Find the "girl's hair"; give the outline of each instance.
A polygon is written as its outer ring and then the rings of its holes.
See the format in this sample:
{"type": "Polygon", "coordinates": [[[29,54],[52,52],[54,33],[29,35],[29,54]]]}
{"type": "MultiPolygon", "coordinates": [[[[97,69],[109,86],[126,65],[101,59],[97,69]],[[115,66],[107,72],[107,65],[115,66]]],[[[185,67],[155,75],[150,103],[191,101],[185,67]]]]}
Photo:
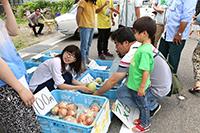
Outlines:
{"type": "Polygon", "coordinates": [[[155,39],[156,27],[156,23],[151,17],[145,16],[143,17],[142,17],[136,20],[133,25],[133,32],[136,31],[140,33],[145,31],[148,33],[150,40],[151,38],[151,43],[154,44],[155,39]]]}
{"type": "Polygon", "coordinates": [[[80,50],[77,46],[73,45],[68,45],[70,46],[66,46],[64,49],[61,54],[60,54],[55,57],[59,57],[61,59],[61,63],[62,73],[65,73],[66,69],[66,67],[65,69],[66,65],[63,60],[63,54],[66,52],[68,52],[74,55],[76,59],[76,61],[72,63],[69,64],[70,68],[71,69],[75,71],[76,73],[80,72],[81,66],[81,54],[80,50]]]}
{"type": "Polygon", "coordinates": [[[86,2],[90,1],[95,5],[96,5],[96,1],[98,0],[85,0],[86,2]]]}
{"type": "Polygon", "coordinates": [[[111,34],[111,39],[114,41],[118,41],[116,42],[122,43],[126,41],[130,42],[128,43],[132,42],[136,41],[136,40],[132,31],[131,28],[126,27],[122,27],[116,30],[111,34]]]}

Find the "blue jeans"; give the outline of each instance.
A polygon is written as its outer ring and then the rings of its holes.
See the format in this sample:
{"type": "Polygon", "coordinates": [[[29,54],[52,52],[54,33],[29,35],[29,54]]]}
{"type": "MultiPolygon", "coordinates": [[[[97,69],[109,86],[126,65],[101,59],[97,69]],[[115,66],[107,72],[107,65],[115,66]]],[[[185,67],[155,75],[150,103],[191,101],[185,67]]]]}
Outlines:
{"type": "Polygon", "coordinates": [[[159,105],[158,100],[162,98],[161,97],[157,95],[151,90],[155,89],[150,87],[147,91],[146,94],[148,102],[148,107],[150,111],[152,111],[159,105]]]}
{"type": "Polygon", "coordinates": [[[123,86],[118,89],[120,90],[117,90],[117,98],[118,98],[120,99],[118,100],[124,103],[125,101],[125,104],[130,105],[132,107],[136,105],[136,106],[139,110],[140,111],[140,115],[139,117],[141,120],[141,124],[143,127],[147,127],[150,123],[150,112],[148,107],[147,96],[148,95],[142,96],[138,96],[136,91],[131,90],[125,86],[123,86]],[[124,99],[121,99],[119,98],[123,98],[124,99]]]}
{"type": "MultiPolygon", "coordinates": [[[[133,99],[131,94],[131,90],[126,87],[128,86],[124,85],[123,86],[117,89],[117,99],[124,104],[125,104],[131,107],[135,108],[137,107],[135,103],[134,103],[132,99],[133,99]]],[[[149,110],[151,111],[155,109],[159,104],[158,101],[161,97],[157,96],[159,95],[154,94],[152,90],[154,88],[150,88],[146,93],[148,105],[149,110]]]]}
{"type": "Polygon", "coordinates": [[[85,67],[88,62],[89,53],[89,49],[91,45],[93,37],[94,31],[94,29],[92,28],[80,28],[80,38],[81,44],[80,49],[81,47],[81,54],[84,67],[85,67]]]}

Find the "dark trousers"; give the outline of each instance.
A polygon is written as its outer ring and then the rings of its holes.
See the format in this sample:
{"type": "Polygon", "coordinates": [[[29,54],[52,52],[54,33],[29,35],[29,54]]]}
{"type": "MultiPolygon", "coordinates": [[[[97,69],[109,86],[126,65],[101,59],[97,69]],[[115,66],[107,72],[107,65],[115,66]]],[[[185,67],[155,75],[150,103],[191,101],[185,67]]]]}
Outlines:
{"type": "Polygon", "coordinates": [[[185,45],[186,40],[182,40],[181,44],[178,44],[178,45],[172,42],[168,42],[164,40],[166,39],[161,38],[159,48],[159,50],[163,55],[167,60],[168,58],[169,63],[172,65],[173,69],[173,73],[177,73],[177,71],[180,59],[181,53],[185,45]]]}
{"type": "Polygon", "coordinates": [[[42,30],[43,30],[44,24],[40,23],[39,22],[36,26],[36,23],[33,27],[29,22],[28,26],[29,24],[29,27],[31,27],[33,31],[35,36],[38,36],[36,35],[41,34],[42,30]],[[39,28],[38,32],[36,32],[36,27],[40,27],[39,28]]]}
{"type": "MultiPolygon", "coordinates": [[[[53,79],[49,79],[49,80],[39,85],[38,86],[34,92],[34,94],[41,90],[45,87],[47,87],[49,91],[55,90],[56,88],[54,86],[55,83],[53,79]]],[[[67,72],[61,76],[64,78],[65,82],[63,83],[68,84],[72,84],[72,80],[73,78],[71,73],[67,72]]]]}
{"type": "Polygon", "coordinates": [[[97,47],[98,53],[99,55],[103,53],[107,53],[108,51],[108,41],[110,34],[111,28],[105,29],[99,29],[98,27],[98,40],[97,47]]]}
{"type": "Polygon", "coordinates": [[[200,0],[198,0],[196,5],[195,12],[196,10],[195,16],[197,16],[200,12],[200,0]]]}

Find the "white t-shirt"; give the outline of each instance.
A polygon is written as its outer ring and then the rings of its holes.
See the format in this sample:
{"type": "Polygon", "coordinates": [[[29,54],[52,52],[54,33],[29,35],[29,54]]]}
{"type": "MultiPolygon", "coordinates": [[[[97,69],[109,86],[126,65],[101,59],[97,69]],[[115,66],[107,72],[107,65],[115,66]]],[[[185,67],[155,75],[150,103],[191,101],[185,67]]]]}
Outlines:
{"type": "Polygon", "coordinates": [[[117,71],[120,72],[128,72],[129,66],[132,59],[134,55],[137,50],[137,49],[141,44],[141,43],[136,41],[134,44],[132,44],[127,54],[121,59],[119,64],[118,69],[117,71]]]}
{"type": "MultiPolygon", "coordinates": [[[[39,66],[34,73],[30,81],[29,86],[31,90],[32,91],[34,92],[38,85],[39,85],[47,81],[52,78],[53,78],[54,82],[55,82],[55,86],[57,86],[63,84],[65,81],[63,77],[62,78],[61,65],[61,61],[59,57],[55,57],[57,58],[53,58],[46,61],[39,65],[39,66]]],[[[69,69],[69,66],[66,68],[69,69]]]]}
{"type": "Polygon", "coordinates": [[[156,23],[158,24],[162,24],[162,26],[165,22],[166,16],[166,12],[168,5],[168,1],[170,0],[164,0],[162,4],[161,1],[162,0],[155,0],[154,3],[155,4],[156,4],[160,7],[164,9],[164,11],[161,15],[158,11],[157,14],[155,17],[156,23]]]}
{"type": "Polygon", "coordinates": [[[127,27],[132,27],[134,22],[136,19],[135,7],[141,7],[142,5],[142,0],[119,0],[120,11],[119,20],[119,25],[121,25],[126,26],[126,1],[128,1],[128,9],[127,14],[128,12],[127,17],[127,27]]]}

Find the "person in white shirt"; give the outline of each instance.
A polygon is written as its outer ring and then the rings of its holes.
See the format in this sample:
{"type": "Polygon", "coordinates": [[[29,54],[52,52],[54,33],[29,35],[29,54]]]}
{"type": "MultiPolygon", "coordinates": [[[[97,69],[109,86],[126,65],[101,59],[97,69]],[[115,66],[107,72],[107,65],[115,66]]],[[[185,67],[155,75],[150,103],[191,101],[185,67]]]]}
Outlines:
{"type": "Polygon", "coordinates": [[[130,27],[130,29],[133,25],[134,21],[140,17],[140,8],[142,5],[142,0],[119,0],[119,6],[118,4],[119,10],[119,27],[130,27]],[[128,5],[127,7],[127,11],[126,9],[126,5],[128,5]],[[127,4],[125,3],[128,2],[127,4]],[[127,18],[127,22],[126,20],[127,18]]]}
{"type": "MultiPolygon", "coordinates": [[[[102,95],[106,92],[113,88],[114,85],[126,78],[129,69],[130,63],[134,55],[141,43],[137,42],[130,28],[126,27],[122,27],[115,31],[111,34],[111,38],[114,42],[115,43],[116,51],[121,59],[117,70],[103,85],[103,86],[93,93],[95,95],[102,95]]],[[[148,100],[148,106],[150,110],[150,116],[152,117],[160,110],[161,106],[158,102],[158,100],[168,95],[171,89],[172,80],[172,76],[171,71],[168,65],[164,59],[163,58],[160,52],[155,48],[153,50],[154,59],[155,63],[153,72],[151,73],[150,78],[152,85],[147,94],[148,100]]],[[[132,97],[129,89],[124,85],[122,85],[122,86],[118,88],[116,93],[117,97],[118,100],[124,104],[128,105],[132,107],[135,107],[135,105],[132,101],[132,97]]]]}
{"type": "Polygon", "coordinates": [[[48,60],[39,65],[39,66],[34,73],[30,81],[30,85],[29,83],[30,89],[34,92],[32,93],[36,93],[45,87],[46,87],[51,91],[57,88],[59,89],[68,90],[80,90],[86,92],[90,92],[88,88],[85,85],[74,79],[73,78],[72,74],[74,73],[78,74],[80,72],[81,68],[81,54],[80,50],[77,46],[73,45],[70,45],[66,47],[65,48],[60,55],[59,55],[54,58],[48,60]]]}

